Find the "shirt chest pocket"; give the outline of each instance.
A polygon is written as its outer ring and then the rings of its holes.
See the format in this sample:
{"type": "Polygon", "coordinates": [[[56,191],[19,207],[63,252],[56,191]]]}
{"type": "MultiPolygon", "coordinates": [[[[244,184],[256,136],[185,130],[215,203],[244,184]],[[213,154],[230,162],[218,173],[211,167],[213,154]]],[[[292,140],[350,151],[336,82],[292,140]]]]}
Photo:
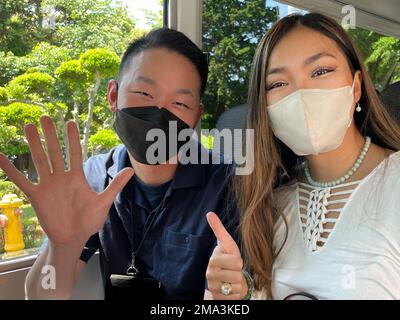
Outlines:
{"type": "Polygon", "coordinates": [[[163,257],[161,275],[162,280],[172,291],[181,292],[193,290],[204,290],[205,271],[208,264],[208,256],[212,248],[213,234],[196,235],[188,233],[178,232],[167,229],[164,235],[162,245],[163,257]]]}

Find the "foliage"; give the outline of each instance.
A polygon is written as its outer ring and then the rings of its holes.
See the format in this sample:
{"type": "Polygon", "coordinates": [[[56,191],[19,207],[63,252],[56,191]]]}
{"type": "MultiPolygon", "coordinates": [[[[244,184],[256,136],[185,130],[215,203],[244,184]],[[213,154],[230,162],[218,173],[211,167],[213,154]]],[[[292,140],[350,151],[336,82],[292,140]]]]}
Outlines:
{"type": "Polygon", "coordinates": [[[13,103],[6,107],[0,107],[0,152],[1,152],[10,156],[15,156],[29,152],[29,149],[25,141],[24,132],[24,128],[26,124],[31,123],[38,125],[40,116],[46,112],[39,106],[21,103],[13,103]]]}
{"type": "Polygon", "coordinates": [[[369,73],[377,90],[381,91],[390,84],[400,80],[400,39],[396,39],[392,37],[384,36],[374,32],[359,28],[348,31],[365,62],[369,73]]]}
{"type": "Polygon", "coordinates": [[[85,99],[87,87],[87,83],[89,79],[89,74],[87,70],[84,70],[80,61],[81,60],[69,60],[60,65],[54,72],[56,77],[55,90],[57,96],[56,98],[61,100],[72,106],[73,105],[81,105],[85,99]]]}
{"type": "Polygon", "coordinates": [[[14,126],[10,126],[2,125],[0,128],[0,152],[12,156],[14,156],[28,152],[28,148],[26,143],[24,141],[24,137],[18,133],[18,129],[14,126]]]}
{"type": "Polygon", "coordinates": [[[50,34],[49,30],[44,29],[42,25],[43,18],[42,1],[38,0],[11,0],[13,1],[2,0],[0,8],[0,48],[6,52],[10,51],[17,56],[24,56],[31,50],[34,44],[49,39],[50,34]]]}
{"type": "Polygon", "coordinates": [[[80,61],[81,60],[69,60],[60,65],[55,71],[55,75],[60,79],[68,83],[69,86],[72,87],[77,86],[88,79],[88,75],[86,70],[84,70],[80,61]]]}
{"type": "Polygon", "coordinates": [[[31,123],[36,124],[34,125],[39,125],[39,120],[40,116],[44,114],[44,110],[40,107],[35,105],[31,105],[22,103],[13,103],[6,107],[0,107],[0,123],[6,125],[12,125],[16,126],[19,130],[23,130],[23,128],[26,124],[31,123]]]}
{"type": "Polygon", "coordinates": [[[396,39],[391,37],[382,37],[372,45],[373,51],[371,55],[367,58],[366,63],[369,69],[374,75],[374,84],[378,90],[382,90],[394,80],[393,82],[400,78],[400,39],[396,39]]]}
{"type": "Polygon", "coordinates": [[[213,136],[211,135],[205,136],[207,135],[201,134],[201,144],[207,149],[211,150],[213,147],[213,136]]]}
{"type": "Polygon", "coordinates": [[[101,48],[107,47],[121,55],[130,41],[134,31],[134,21],[129,16],[126,7],[119,2],[111,0],[45,0],[44,5],[49,11],[50,16],[54,17],[54,23],[52,37],[52,43],[58,46],[73,49],[77,52],[81,53],[89,49],[100,47],[101,48]]]}
{"type": "MultiPolygon", "coordinates": [[[[12,52],[8,52],[0,51],[0,85],[4,85],[10,81],[18,75],[23,73],[25,68],[25,58],[15,56],[12,52]]],[[[4,50],[4,48],[0,47],[1,48],[4,50]]]]}
{"type": "Polygon", "coordinates": [[[272,22],[276,20],[276,11],[266,7],[265,0],[208,0],[203,2],[203,50],[209,53],[209,78],[206,93],[202,100],[209,116],[202,117],[209,122],[205,123],[201,127],[214,127],[216,119],[225,110],[236,105],[244,103],[247,95],[248,81],[251,63],[257,44],[272,22]]]}
{"type": "Polygon", "coordinates": [[[64,47],[59,47],[46,42],[42,42],[35,45],[30,53],[24,57],[24,60],[21,60],[21,64],[24,70],[30,73],[34,72],[38,72],[45,73],[50,75],[54,75],[54,71],[58,66],[64,62],[69,60],[73,54],[72,50],[68,49],[64,47]]]}
{"type": "Polygon", "coordinates": [[[163,25],[163,0],[159,0],[159,8],[157,12],[155,12],[151,10],[145,10],[145,15],[147,22],[147,23],[150,27],[150,29],[157,28],[161,28],[163,25]]]}
{"type": "Polygon", "coordinates": [[[2,199],[5,194],[15,194],[26,203],[28,201],[27,198],[23,192],[13,183],[9,181],[0,181],[0,200],[2,199]]]}
{"type": "Polygon", "coordinates": [[[43,241],[45,234],[39,223],[38,219],[34,211],[34,210],[30,204],[26,204],[21,207],[23,211],[22,219],[23,231],[23,235],[25,246],[25,248],[36,248],[40,247],[43,241]]]}
{"type": "Polygon", "coordinates": [[[93,78],[97,75],[102,78],[106,78],[114,76],[117,74],[120,61],[120,58],[116,54],[116,53],[108,49],[97,48],[89,50],[82,54],[79,60],[84,70],[87,70],[88,74],[92,76],[93,78]]]}
{"type": "Polygon", "coordinates": [[[108,0],[17,0],[7,1],[3,0],[0,7],[0,48],[6,52],[11,52],[17,56],[24,56],[30,52],[34,46],[40,42],[46,42],[57,46],[75,50],[80,53],[92,48],[108,46],[121,55],[134,32],[134,21],[129,17],[126,7],[120,1],[108,0]]]}
{"type": "Polygon", "coordinates": [[[115,146],[116,146],[122,143],[121,142],[118,137],[112,129],[99,129],[96,133],[90,136],[89,141],[89,147],[93,154],[96,154],[104,152],[109,150],[115,146]]]}
{"type": "Polygon", "coordinates": [[[0,87],[0,102],[5,101],[9,100],[8,99],[8,92],[6,88],[2,87],[0,87]]]}
{"type": "MultiPolygon", "coordinates": [[[[136,29],[134,20],[129,17],[126,7],[118,0],[0,0],[0,152],[7,154],[12,160],[25,158],[20,156],[29,152],[24,133],[24,127],[28,122],[38,126],[40,115],[49,114],[55,121],[59,136],[65,132],[65,122],[72,118],[77,119],[82,133],[86,121],[92,120],[88,132],[95,133],[89,142],[93,152],[108,149],[120,142],[110,127],[110,115],[107,106],[106,96],[108,79],[116,75],[121,56],[130,42],[143,35],[145,31],[136,29]],[[27,102],[12,102],[16,99],[27,102]]],[[[24,240],[27,248],[39,245],[43,234],[32,209],[28,209],[31,216],[27,217],[25,212],[23,219],[24,229],[24,240]]],[[[25,199],[24,195],[8,180],[0,185],[0,192],[14,192],[25,199]]],[[[2,234],[0,230],[0,253],[3,249],[2,234]]],[[[6,180],[5,174],[0,170],[0,181],[6,180]]]]}
{"type": "Polygon", "coordinates": [[[23,96],[24,96],[32,100],[39,100],[39,98],[46,98],[51,96],[55,79],[51,76],[47,74],[39,72],[35,72],[33,73],[26,73],[19,76],[10,81],[6,88],[11,92],[11,97],[17,98],[23,96]]]}

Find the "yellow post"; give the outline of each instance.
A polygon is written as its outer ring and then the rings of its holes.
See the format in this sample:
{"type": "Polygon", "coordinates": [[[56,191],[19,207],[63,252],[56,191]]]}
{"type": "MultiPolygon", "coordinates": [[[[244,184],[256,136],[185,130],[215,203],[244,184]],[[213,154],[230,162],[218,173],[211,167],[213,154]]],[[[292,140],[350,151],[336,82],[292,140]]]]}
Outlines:
{"type": "Polygon", "coordinates": [[[25,246],[23,239],[21,219],[20,215],[15,213],[16,209],[18,209],[24,202],[14,194],[5,194],[0,202],[0,209],[2,209],[5,219],[3,217],[4,225],[5,223],[4,230],[5,245],[4,249],[7,253],[15,251],[24,250],[25,246]]]}

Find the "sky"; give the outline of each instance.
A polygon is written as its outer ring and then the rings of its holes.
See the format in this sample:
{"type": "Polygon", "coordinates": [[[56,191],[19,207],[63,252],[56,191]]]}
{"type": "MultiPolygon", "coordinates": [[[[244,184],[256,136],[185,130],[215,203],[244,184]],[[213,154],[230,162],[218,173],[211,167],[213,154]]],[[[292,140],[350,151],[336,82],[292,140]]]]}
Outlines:
{"type": "Polygon", "coordinates": [[[145,15],[144,14],[143,10],[150,10],[154,12],[158,12],[160,0],[121,0],[122,2],[128,6],[129,13],[134,17],[137,22],[137,27],[141,29],[148,29],[149,27],[146,23],[145,15]]]}

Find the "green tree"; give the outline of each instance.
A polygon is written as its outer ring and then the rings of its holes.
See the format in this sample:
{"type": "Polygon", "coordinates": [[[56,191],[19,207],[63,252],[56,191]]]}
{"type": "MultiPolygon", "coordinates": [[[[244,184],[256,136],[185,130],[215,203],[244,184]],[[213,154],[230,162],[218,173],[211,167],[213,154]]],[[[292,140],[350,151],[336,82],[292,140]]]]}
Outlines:
{"type": "Polygon", "coordinates": [[[382,37],[373,44],[373,51],[371,55],[367,58],[365,62],[368,67],[369,71],[374,75],[374,83],[376,88],[381,91],[393,82],[400,80],[400,40],[392,37],[382,37]]]}
{"type": "Polygon", "coordinates": [[[135,35],[134,21],[129,16],[126,6],[117,0],[0,0],[0,50],[6,53],[11,53],[16,56],[26,56],[39,42],[46,42],[52,45],[73,50],[78,54],[92,48],[101,47],[107,47],[121,54],[135,35]]]}
{"type": "Polygon", "coordinates": [[[127,9],[120,1],[110,0],[44,0],[44,6],[49,11],[49,15],[54,17],[54,24],[52,27],[52,36],[51,43],[61,47],[73,49],[77,52],[82,53],[89,49],[106,47],[111,49],[121,55],[128,44],[132,39],[135,29],[134,21],[129,17],[127,9]]]}
{"type": "Polygon", "coordinates": [[[107,151],[108,150],[117,145],[121,144],[120,140],[114,131],[115,130],[109,129],[99,129],[96,133],[90,136],[89,141],[89,149],[95,154],[107,151]]]}
{"type": "Polygon", "coordinates": [[[31,52],[25,56],[23,60],[20,60],[20,64],[22,65],[22,68],[28,72],[40,72],[49,74],[54,76],[54,71],[59,65],[68,60],[70,60],[73,55],[75,55],[71,50],[64,47],[59,47],[46,42],[40,42],[33,47],[31,52]]]}
{"type": "Polygon", "coordinates": [[[92,84],[89,89],[89,98],[87,116],[84,131],[84,136],[82,145],[83,151],[83,158],[86,159],[88,150],[88,144],[94,108],[95,99],[100,87],[102,78],[103,79],[109,78],[117,74],[120,61],[120,58],[113,52],[107,49],[91,49],[83,54],[79,59],[84,70],[87,70],[92,84]]]}
{"type": "Polygon", "coordinates": [[[5,101],[9,100],[8,99],[8,93],[7,89],[3,88],[5,87],[0,87],[0,102],[5,101]]]}
{"type": "MultiPolygon", "coordinates": [[[[107,80],[117,74],[120,56],[131,41],[143,35],[144,31],[136,29],[134,20],[129,17],[125,6],[118,0],[0,0],[0,16],[6,20],[0,20],[0,107],[13,109],[16,103],[28,107],[33,106],[52,116],[56,116],[56,125],[64,141],[63,149],[67,148],[65,125],[66,119],[73,118],[80,126],[83,138],[85,158],[88,152],[88,143],[90,135],[101,129],[111,129],[112,119],[106,100],[107,80]],[[18,40],[9,37],[18,35],[18,40]],[[27,46],[19,47],[22,43],[27,46]],[[13,24],[16,20],[19,25],[13,24]]],[[[4,138],[10,138],[14,129],[3,123],[4,138]]],[[[101,149],[94,146],[92,141],[90,152],[96,152],[101,149]]],[[[21,135],[17,138],[23,138],[23,128],[16,126],[21,135]]],[[[24,141],[16,139],[14,144],[20,146],[24,141]]],[[[158,18],[154,15],[155,22],[158,18]]],[[[13,152],[14,156],[19,152],[13,152]]]]}
{"type": "Polygon", "coordinates": [[[10,81],[15,77],[25,72],[26,68],[25,57],[19,57],[14,55],[11,51],[7,52],[0,51],[0,85],[4,85],[10,81]]]}
{"type": "Polygon", "coordinates": [[[203,4],[203,50],[209,53],[209,78],[205,95],[203,99],[207,112],[203,118],[203,127],[214,127],[217,117],[227,109],[236,105],[244,103],[246,99],[250,69],[257,44],[272,22],[277,19],[276,10],[266,7],[266,0],[205,0],[203,4]]]}
{"type": "Polygon", "coordinates": [[[8,83],[7,87],[10,93],[10,98],[21,98],[21,97],[35,101],[38,100],[48,99],[52,95],[55,79],[51,76],[47,74],[38,72],[28,73],[18,76],[8,83]],[[22,90],[19,93],[18,90],[22,90]]]}
{"type": "MultiPolygon", "coordinates": [[[[58,101],[54,100],[54,87],[55,79],[51,76],[47,74],[38,72],[28,73],[16,77],[6,85],[8,99],[0,103],[0,105],[8,105],[8,107],[2,107],[2,111],[7,115],[3,119],[3,123],[6,123],[7,119],[13,119],[17,120],[19,115],[23,121],[26,120],[27,111],[22,112],[18,110],[26,110],[23,108],[28,108],[27,110],[33,106],[42,110],[42,114],[46,113],[52,116],[57,115],[61,130],[63,140],[66,144],[68,143],[65,120],[65,116],[66,106],[58,101]],[[15,111],[17,116],[13,116],[15,111]]],[[[23,133],[23,126],[27,123],[23,122],[19,127],[23,133]]]]}
{"type": "Polygon", "coordinates": [[[144,14],[146,18],[147,22],[148,26],[149,24],[150,29],[157,28],[161,28],[163,25],[163,0],[159,0],[159,6],[157,11],[155,12],[151,10],[144,10],[144,14]]]}
{"type": "Polygon", "coordinates": [[[89,75],[87,71],[83,69],[82,65],[80,60],[72,60],[65,62],[55,70],[55,74],[57,78],[59,86],[58,85],[59,90],[58,91],[61,99],[69,101],[69,97],[72,101],[73,107],[72,115],[75,122],[79,124],[79,117],[81,101],[82,101],[89,75]],[[60,89],[63,84],[64,86],[64,90],[60,89]],[[64,92],[66,95],[62,96],[64,92]]]}
{"type": "Polygon", "coordinates": [[[7,52],[11,52],[17,56],[22,56],[28,53],[36,43],[48,39],[49,33],[42,25],[43,19],[42,0],[0,0],[0,46],[1,50],[7,52]]]}
{"type": "Polygon", "coordinates": [[[40,116],[44,114],[45,110],[40,106],[23,103],[13,103],[7,106],[0,107],[0,152],[4,153],[11,157],[16,157],[19,155],[29,152],[29,149],[25,140],[24,131],[24,126],[29,123],[38,124],[40,116]]]}
{"type": "MultiPolygon", "coordinates": [[[[24,153],[27,151],[26,144],[23,137],[18,131],[18,128],[14,126],[9,126],[1,122],[0,133],[0,152],[12,156],[16,156],[24,153]]],[[[1,115],[1,108],[0,113],[1,115]]]]}
{"type": "Polygon", "coordinates": [[[370,75],[376,88],[380,91],[382,90],[392,83],[400,80],[400,39],[381,35],[372,31],[360,28],[348,30],[364,60],[370,75]]]}

